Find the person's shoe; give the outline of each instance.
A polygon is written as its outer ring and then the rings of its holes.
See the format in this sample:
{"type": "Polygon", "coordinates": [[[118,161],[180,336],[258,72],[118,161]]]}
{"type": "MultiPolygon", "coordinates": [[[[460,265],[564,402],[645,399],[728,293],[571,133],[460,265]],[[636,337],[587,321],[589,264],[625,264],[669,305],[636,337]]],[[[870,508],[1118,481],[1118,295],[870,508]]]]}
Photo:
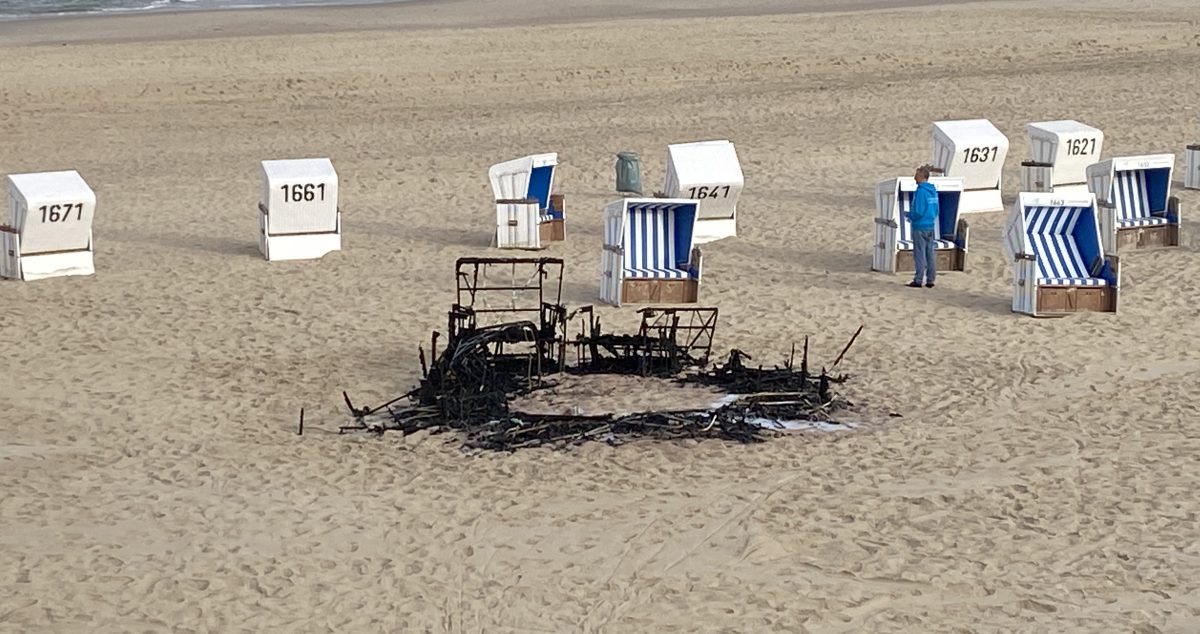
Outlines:
{"type": "Polygon", "coordinates": [[[920,282],[913,281],[909,283],[906,286],[914,288],[920,288],[921,286],[920,282]]]}
{"type": "Polygon", "coordinates": [[[931,282],[930,283],[926,283],[925,286],[927,288],[934,288],[935,284],[931,282]]]}

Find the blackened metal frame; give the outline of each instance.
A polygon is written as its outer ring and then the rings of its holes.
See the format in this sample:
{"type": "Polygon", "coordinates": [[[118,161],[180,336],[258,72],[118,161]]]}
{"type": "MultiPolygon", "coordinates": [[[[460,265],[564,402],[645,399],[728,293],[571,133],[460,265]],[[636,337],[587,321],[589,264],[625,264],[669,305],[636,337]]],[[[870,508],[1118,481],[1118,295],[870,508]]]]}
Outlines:
{"type": "Polygon", "coordinates": [[[661,339],[674,341],[681,354],[699,361],[701,365],[707,365],[713,342],[718,314],[718,309],[714,307],[671,307],[667,308],[655,307],[647,307],[638,311],[641,316],[639,334],[642,338],[656,336],[661,339]],[[686,322],[680,318],[686,316],[686,322]]]}
{"type": "MultiPolygon", "coordinates": [[[[479,324],[478,321],[529,321],[537,324],[538,335],[534,340],[523,342],[533,345],[535,349],[531,372],[539,381],[543,373],[563,369],[565,361],[567,311],[561,302],[564,261],[560,258],[503,258],[465,257],[456,261],[456,301],[449,314],[449,332],[452,340],[456,340],[460,333],[493,327],[496,323],[479,324]],[[509,283],[497,283],[489,272],[495,268],[509,266],[509,283]],[[536,303],[531,297],[522,303],[523,294],[537,292],[536,303]],[[542,360],[551,360],[553,368],[544,367],[542,360]],[[506,293],[508,302],[494,300],[506,293]]],[[[504,342],[496,342],[494,353],[498,359],[505,356],[504,342]]]]}

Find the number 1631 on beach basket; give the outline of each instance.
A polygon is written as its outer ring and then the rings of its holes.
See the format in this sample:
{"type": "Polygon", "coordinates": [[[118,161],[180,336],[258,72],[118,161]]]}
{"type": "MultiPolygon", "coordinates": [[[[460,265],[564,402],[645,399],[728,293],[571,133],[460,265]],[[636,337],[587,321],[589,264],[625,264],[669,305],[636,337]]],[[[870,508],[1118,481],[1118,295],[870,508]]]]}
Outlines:
{"type": "Polygon", "coordinates": [[[958,177],[963,179],[964,185],[960,203],[960,212],[964,214],[980,212],[1002,211],[1004,207],[1001,192],[1001,178],[1009,146],[1008,138],[987,119],[944,121],[934,122],[933,165],[942,171],[945,177],[958,177]]]}

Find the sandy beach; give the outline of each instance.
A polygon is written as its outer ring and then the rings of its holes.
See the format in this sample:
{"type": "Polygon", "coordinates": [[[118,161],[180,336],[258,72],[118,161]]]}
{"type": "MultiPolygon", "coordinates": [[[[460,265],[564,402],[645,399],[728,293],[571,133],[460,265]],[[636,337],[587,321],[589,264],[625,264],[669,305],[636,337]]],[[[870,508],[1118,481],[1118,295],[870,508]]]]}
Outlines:
{"type": "MultiPolygon", "coordinates": [[[[0,285],[0,632],[1194,632],[1200,625],[1200,229],[1200,193],[1180,186],[1184,144],[1200,141],[1200,6],[1188,1],[988,2],[903,7],[894,2],[681,2],[488,1],[43,20],[0,25],[0,175],[77,168],[96,192],[96,275],[0,285]],[[445,324],[458,256],[496,254],[488,165],[533,152],[559,152],[558,189],[567,197],[568,239],[543,252],[567,260],[564,302],[574,307],[597,302],[602,206],[613,198],[614,153],[639,151],[647,189],[662,184],[667,143],[723,138],[735,142],[746,178],[737,237],[706,245],[701,303],[721,308],[716,348],[749,350],[767,364],[783,361],[790,343],[812,335],[814,359],[831,361],[859,323],[866,327],[845,362],[850,400],[903,417],[860,432],[798,435],[761,444],[653,443],[466,455],[450,435],[339,436],[328,431],[349,422],[340,391],[375,404],[405,391],[418,379],[417,346],[445,324]],[[1104,157],[1173,151],[1178,157],[1173,192],[1183,201],[1183,247],[1123,255],[1120,312],[1041,320],[1011,313],[1011,269],[1000,244],[1004,213],[973,214],[969,272],[942,274],[935,290],[904,288],[905,277],[870,272],[875,183],[929,160],[933,120],[987,117],[1010,138],[1004,200],[1016,198],[1028,122],[1078,118],[1105,131],[1104,157]],[[315,262],[264,262],[255,247],[261,159],[328,156],[339,171],[345,249],[315,262]],[[307,433],[295,435],[299,408],[306,407],[307,433]]],[[[611,328],[633,327],[636,307],[597,308],[611,328]]],[[[638,391],[613,389],[614,404],[636,409],[638,391]]]]}

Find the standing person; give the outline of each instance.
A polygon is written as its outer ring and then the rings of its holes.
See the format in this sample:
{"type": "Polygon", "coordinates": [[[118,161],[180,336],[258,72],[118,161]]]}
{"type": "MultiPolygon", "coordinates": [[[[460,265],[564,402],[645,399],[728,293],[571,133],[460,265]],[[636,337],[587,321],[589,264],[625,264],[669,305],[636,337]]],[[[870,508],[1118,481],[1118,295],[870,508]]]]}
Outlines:
{"type": "Polygon", "coordinates": [[[910,210],[907,215],[910,222],[913,240],[913,249],[915,265],[915,277],[907,286],[917,288],[921,287],[923,277],[925,287],[933,289],[936,277],[935,226],[939,217],[939,202],[936,187],[928,181],[932,166],[924,165],[916,169],[914,177],[918,185],[914,193],[910,210]]]}

